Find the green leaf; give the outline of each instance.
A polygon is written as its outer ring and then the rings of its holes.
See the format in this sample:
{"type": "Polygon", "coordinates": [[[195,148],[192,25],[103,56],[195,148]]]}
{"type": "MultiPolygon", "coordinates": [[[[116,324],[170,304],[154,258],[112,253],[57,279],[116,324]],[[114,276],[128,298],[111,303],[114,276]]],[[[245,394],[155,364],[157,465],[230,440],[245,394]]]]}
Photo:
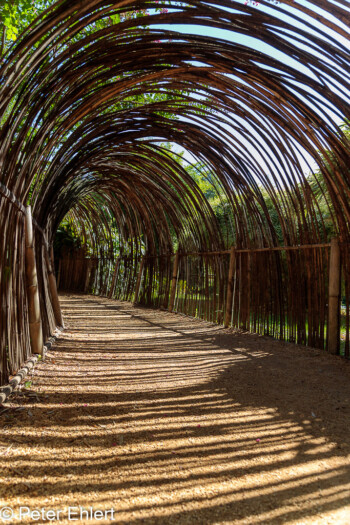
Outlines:
{"type": "Polygon", "coordinates": [[[120,15],[116,14],[111,16],[112,21],[114,24],[118,24],[120,21],[120,15]]]}

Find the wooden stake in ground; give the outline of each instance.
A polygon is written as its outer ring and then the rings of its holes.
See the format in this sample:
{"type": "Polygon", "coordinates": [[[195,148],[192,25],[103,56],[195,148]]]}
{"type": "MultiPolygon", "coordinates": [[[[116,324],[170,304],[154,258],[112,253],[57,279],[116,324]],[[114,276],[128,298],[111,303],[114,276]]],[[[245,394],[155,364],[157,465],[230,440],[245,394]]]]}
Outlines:
{"type": "Polygon", "coordinates": [[[340,300],[339,302],[340,294],[340,252],[339,243],[337,238],[332,238],[331,241],[330,260],[329,269],[329,289],[328,312],[328,351],[333,354],[339,354],[340,334],[340,300]]]}
{"type": "Polygon", "coordinates": [[[178,270],[179,264],[179,260],[180,254],[179,256],[179,251],[177,251],[174,262],[172,279],[171,290],[169,306],[169,312],[172,312],[173,310],[175,300],[177,281],[178,270]]]}
{"type": "Polygon", "coordinates": [[[42,355],[43,351],[43,337],[40,307],[35,256],[33,241],[33,232],[31,206],[26,206],[25,237],[26,248],[25,253],[26,279],[27,288],[28,306],[29,329],[32,353],[42,355]]]}
{"type": "Polygon", "coordinates": [[[228,276],[227,291],[226,305],[225,318],[225,323],[224,325],[226,329],[230,325],[231,319],[233,300],[234,277],[235,261],[235,248],[231,246],[230,255],[229,272],[228,276]]]}

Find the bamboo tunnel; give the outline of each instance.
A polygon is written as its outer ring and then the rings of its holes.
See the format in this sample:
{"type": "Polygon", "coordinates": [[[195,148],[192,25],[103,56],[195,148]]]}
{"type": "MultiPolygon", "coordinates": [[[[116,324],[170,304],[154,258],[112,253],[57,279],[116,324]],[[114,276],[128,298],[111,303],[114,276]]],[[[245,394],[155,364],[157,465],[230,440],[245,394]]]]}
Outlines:
{"type": "Polygon", "coordinates": [[[350,175],[349,36],[343,25],[349,14],[347,2],[319,0],[305,2],[243,2],[239,0],[205,3],[200,0],[181,6],[170,0],[164,13],[144,0],[121,2],[72,0],[51,5],[11,44],[0,63],[0,289],[2,309],[0,317],[0,382],[4,381],[29,358],[29,349],[38,354],[54,326],[63,323],[56,289],[96,294],[184,314],[291,342],[325,349],[350,357],[350,175]],[[54,246],[59,275],[55,284],[54,263],[44,248],[46,242],[54,246]],[[196,28],[188,33],[175,31],[176,25],[196,28]],[[255,47],[237,37],[243,34],[257,43],[255,47]],[[281,22],[281,11],[289,15],[281,22]]]}

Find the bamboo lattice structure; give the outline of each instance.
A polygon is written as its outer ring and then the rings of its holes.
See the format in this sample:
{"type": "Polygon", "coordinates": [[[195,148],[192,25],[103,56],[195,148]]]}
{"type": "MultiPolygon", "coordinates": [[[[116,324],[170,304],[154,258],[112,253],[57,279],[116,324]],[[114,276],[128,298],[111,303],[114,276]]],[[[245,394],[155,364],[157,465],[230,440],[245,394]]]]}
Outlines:
{"type": "Polygon", "coordinates": [[[166,13],[156,1],[61,0],[35,21],[2,59],[0,69],[0,291],[2,307],[0,321],[0,385],[30,357],[30,317],[25,266],[25,207],[30,203],[34,220],[34,245],[43,340],[47,339],[61,320],[56,296],[51,251],[56,232],[63,219],[68,220],[81,240],[80,249],[60,254],[58,278],[60,288],[94,293],[175,311],[289,341],[326,348],[330,297],[332,305],[332,352],[339,352],[339,292],[345,307],[345,355],[349,357],[349,316],[350,292],[349,241],[350,198],[349,140],[338,124],[349,119],[350,69],[349,65],[348,2],[319,0],[302,3],[287,0],[276,4],[262,0],[257,7],[239,0],[189,1],[184,4],[168,1],[166,13]],[[217,211],[185,166],[166,143],[175,143],[192,155],[198,172],[209,174],[216,189],[217,211]],[[339,257],[330,256],[330,237],[339,239],[339,257]],[[305,165],[313,175],[305,177],[305,165]]]}

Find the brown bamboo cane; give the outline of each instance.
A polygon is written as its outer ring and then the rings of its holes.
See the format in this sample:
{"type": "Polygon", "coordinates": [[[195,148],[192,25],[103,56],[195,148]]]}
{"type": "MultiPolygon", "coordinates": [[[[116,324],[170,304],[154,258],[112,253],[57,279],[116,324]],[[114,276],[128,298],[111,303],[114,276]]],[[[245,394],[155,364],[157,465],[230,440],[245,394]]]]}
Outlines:
{"type": "Polygon", "coordinates": [[[329,273],[329,289],[328,312],[328,352],[332,354],[339,354],[340,336],[340,250],[338,238],[332,238],[331,241],[329,273]]]}
{"type": "Polygon", "coordinates": [[[57,288],[60,289],[61,280],[62,266],[62,260],[60,257],[59,262],[58,269],[57,286],[57,288]]]}
{"type": "Polygon", "coordinates": [[[251,310],[251,254],[252,253],[248,252],[247,257],[247,284],[246,305],[246,311],[245,324],[245,328],[246,330],[250,330],[251,324],[251,314],[250,316],[251,310]]]}
{"type": "Polygon", "coordinates": [[[233,300],[234,274],[235,264],[235,248],[231,246],[230,254],[229,271],[228,276],[227,289],[226,306],[225,317],[225,321],[224,325],[226,328],[230,325],[231,319],[232,308],[233,300]]]}
{"type": "Polygon", "coordinates": [[[174,307],[175,297],[176,293],[177,281],[179,262],[180,256],[179,251],[177,251],[174,261],[173,270],[170,299],[169,306],[169,312],[172,312],[174,307]]]}
{"type": "Polygon", "coordinates": [[[34,248],[33,241],[33,231],[31,207],[27,205],[26,210],[26,223],[25,236],[26,248],[25,252],[26,272],[26,280],[28,303],[29,331],[30,335],[31,349],[33,354],[38,354],[43,355],[43,336],[39,296],[37,274],[34,248]]]}
{"type": "Polygon", "coordinates": [[[171,263],[171,256],[166,255],[166,278],[165,293],[164,297],[163,308],[166,309],[168,308],[169,296],[170,292],[171,276],[171,270],[172,272],[171,263]]]}
{"type": "Polygon", "coordinates": [[[88,258],[86,264],[85,273],[84,292],[85,293],[89,292],[88,291],[90,281],[91,273],[92,262],[91,258],[88,258]]]}
{"type": "Polygon", "coordinates": [[[58,327],[64,327],[64,323],[63,319],[59,300],[58,296],[56,280],[53,268],[52,261],[47,248],[45,244],[45,259],[47,267],[48,275],[48,282],[51,298],[52,306],[56,322],[58,327]]]}
{"type": "Polygon", "coordinates": [[[139,271],[136,284],[135,291],[134,301],[133,303],[134,305],[138,303],[138,299],[141,282],[143,271],[144,264],[145,260],[145,256],[143,256],[141,260],[140,265],[139,271]]]}
{"type": "Polygon", "coordinates": [[[119,256],[116,261],[116,262],[113,275],[111,287],[108,294],[108,299],[111,299],[114,291],[117,277],[119,265],[120,260],[119,256]]]}

